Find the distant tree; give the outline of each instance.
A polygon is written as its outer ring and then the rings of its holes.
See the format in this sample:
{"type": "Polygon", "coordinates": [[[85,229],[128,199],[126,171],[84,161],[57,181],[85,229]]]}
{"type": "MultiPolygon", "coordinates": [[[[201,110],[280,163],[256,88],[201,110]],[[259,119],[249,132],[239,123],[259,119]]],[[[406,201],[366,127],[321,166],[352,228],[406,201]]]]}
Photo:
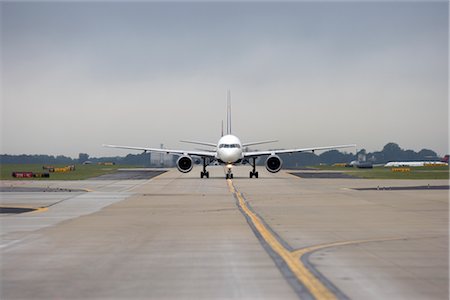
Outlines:
{"type": "Polygon", "coordinates": [[[349,153],[343,153],[337,150],[331,150],[323,153],[319,155],[320,162],[323,163],[327,164],[342,163],[351,162],[355,157],[353,154],[349,153]]]}
{"type": "Polygon", "coordinates": [[[384,146],[382,151],[385,153],[398,153],[402,151],[403,151],[399,146],[398,144],[392,142],[390,143],[389,143],[384,146]]]}
{"type": "Polygon", "coordinates": [[[84,162],[89,160],[89,155],[85,153],[79,153],[79,156],[78,161],[80,164],[84,163],[84,162]]]}
{"type": "Polygon", "coordinates": [[[372,152],[374,153],[368,153],[367,156],[370,157],[370,160],[376,163],[386,163],[390,161],[404,161],[427,160],[431,160],[438,159],[436,152],[428,149],[423,149],[420,151],[418,153],[412,150],[403,150],[398,144],[394,143],[389,143],[384,146],[382,151],[372,152]]]}
{"type": "Polygon", "coordinates": [[[403,154],[402,155],[402,160],[411,161],[419,159],[418,156],[418,155],[415,151],[411,150],[405,150],[403,154]]]}
{"type": "Polygon", "coordinates": [[[439,158],[436,152],[433,151],[428,149],[423,149],[418,152],[419,159],[424,160],[432,160],[439,159],[439,158]]]}
{"type": "Polygon", "coordinates": [[[23,154],[19,155],[10,155],[4,154],[0,156],[0,163],[3,164],[68,164],[73,163],[73,159],[69,157],[63,156],[61,155],[56,157],[47,155],[27,155],[23,154]]]}
{"type": "Polygon", "coordinates": [[[74,163],[74,160],[72,158],[61,155],[57,155],[59,156],[56,156],[55,161],[56,164],[70,164],[74,163]]]}
{"type": "Polygon", "coordinates": [[[129,154],[120,162],[123,164],[133,165],[146,166],[150,166],[150,153],[144,153],[140,154],[129,154]]]}
{"type": "Polygon", "coordinates": [[[403,158],[404,151],[400,148],[398,144],[394,143],[390,142],[392,143],[389,143],[384,146],[382,151],[384,160],[387,161],[402,160],[403,158]]]}
{"type": "MultiPolygon", "coordinates": [[[[283,167],[288,168],[296,168],[306,166],[316,165],[320,163],[319,157],[316,154],[308,152],[300,152],[302,153],[283,154],[279,155],[280,157],[283,161],[283,167]]],[[[264,164],[266,159],[265,157],[262,161],[262,164],[264,164]]]]}

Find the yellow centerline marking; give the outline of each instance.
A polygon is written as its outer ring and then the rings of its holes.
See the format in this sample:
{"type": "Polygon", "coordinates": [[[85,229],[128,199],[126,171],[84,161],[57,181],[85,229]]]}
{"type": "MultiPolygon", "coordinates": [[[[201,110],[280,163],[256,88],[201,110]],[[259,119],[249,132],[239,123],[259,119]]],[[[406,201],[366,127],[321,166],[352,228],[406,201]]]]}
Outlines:
{"type": "Polygon", "coordinates": [[[50,208],[46,207],[40,207],[36,209],[35,210],[30,212],[31,213],[37,213],[49,211],[47,210],[50,208]]]}
{"type": "Polygon", "coordinates": [[[337,298],[319,279],[314,276],[298,258],[298,257],[284,247],[266,227],[259,217],[250,210],[246,204],[241,194],[234,187],[231,180],[227,180],[230,190],[235,194],[238,199],[239,205],[245,213],[252,221],[255,227],[264,239],[269,245],[285,262],[298,279],[310,292],[316,299],[327,299],[331,300],[337,298]]]}
{"type": "Polygon", "coordinates": [[[338,299],[336,295],[327,287],[305,266],[301,260],[302,256],[321,249],[332,247],[341,246],[364,243],[398,240],[405,239],[403,238],[390,238],[366,240],[361,240],[337,242],[307,247],[298,250],[290,251],[283,246],[265,225],[263,221],[253,212],[248,207],[240,192],[236,190],[232,182],[229,178],[227,181],[230,192],[237,196],[239,206],[242,210],[251,220],[256,229],[267,243],[284,261],[288,266],[291,271],[296,277],[309,291],[316,299],[320,300],[325,299],[329,300],[338,299]]]}
{"type": "Polygon", "coordinates": [[[375,242],[394,241],[399,240],[403,240],[406,238],[400,237],[396,237],[394,238],[390,238],[372,239],[362,240],[344,241],[318,245],[307,247],[293,251],[292,254],[298,258],[300,259],[305,254],[323,249],[333,247],[344,246],[349,245],[353,245],[365,243],[375,242]]]}

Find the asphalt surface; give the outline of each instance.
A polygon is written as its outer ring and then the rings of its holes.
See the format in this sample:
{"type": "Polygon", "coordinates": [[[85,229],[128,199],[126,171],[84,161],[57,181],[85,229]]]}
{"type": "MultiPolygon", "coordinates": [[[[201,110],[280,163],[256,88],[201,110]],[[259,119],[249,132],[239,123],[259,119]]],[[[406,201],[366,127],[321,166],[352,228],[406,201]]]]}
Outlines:
{"type": "Polygon", "coordinates": [[[150,179],[156,176],[158,176],[167,171],[163,170],[153,170],[149,169],[145,170],[120,170],[120,168],[117,172],[109,174],[102,175],[91,179],[92,180],[141,180],[150,179]]]}
{"type": "MultiPolygon", "coordinates": [[[[448,299],[448,190],[393,190],[386,194],[375,190],[355,191],[356,188],[372,188],[383,185],[395,187],[415,187],[418,181],[398,181],[353,179],[304,179],[282,172],[273,175],[259,168],[260,179],[249,179],[247,167],[235,168],[235,180],[225,181],[222,167],[210,167],[210,179],[199,179],[200,168],[195,168],[191,173],[183,174],[173,170],[147,180],[96,180],[67,182],[33,181],[15,183],[27,187],[47,186],[51,188],[86,189],[84,193],[1,193],[2,206],[25,206],[39,208],[35,212],[1,216],[0,271],[0,299],[300,299],[448,299]]],[[[420,181],[425,186],[447,185],[446,181],[420,181]]]]}
{"type": "Polygon", "coordinates": [[[36,210],[32,208],[10,207],[0,207],[0,214],[17,214],[31,212],[36,210]]]}
{"type": "Polygon", "coordinates": [[[31,187],[21,186],[11,185],[9,186],[0,186],[0,193],[8,193],[6,192],[23,193],[32,192],[36,193],[47,192],[59,192],[57,193],[66,192],[83,192],[86,190],[80,189],[56,188],[42,187],[31,187]]]}
{"type": "Polygon", "coordinates": [[[365,191],[369,191],[373,190],[382,191],[391,191],[389,190],[395,191],[399,191],[404,190],[402,191],[413,190],[449,190],[450,186],[448,185],[420,185],[418,186],[382,186],[363,188],[357,188],[354,190],[365,191]]]}
{"type": "Polygon", "coordinates": [[[318,171],[316,172],[291,172],[291,174],[302,178],[317,178],[330,179],[334,178],[339,179],[354,179],[358,177],[352,176],[352,175],[340,172],[328,172],[318,171]]]}

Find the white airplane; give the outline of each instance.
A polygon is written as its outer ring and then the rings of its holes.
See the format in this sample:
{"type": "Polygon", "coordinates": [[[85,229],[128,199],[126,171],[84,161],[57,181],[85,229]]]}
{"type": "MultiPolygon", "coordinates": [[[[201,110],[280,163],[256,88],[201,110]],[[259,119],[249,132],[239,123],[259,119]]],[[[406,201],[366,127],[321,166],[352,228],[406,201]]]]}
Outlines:
{"type": "Polygon", "coordinates": [[[240,139],[231,133],[231,111],[230,94],[228,91],[227,98],[227,134],[224,136],[222,128],[222,136],[216,144],[214,143],[194,141],[180,141],[182,142],[214,147],[210,150],[175,150],[141,147],[110,145],[102,145],[106,147],[145,151],[146,152],[151,152],[173,154],[180,156],[176,163],[177,168],[180,172],[185,173],[190,172],[193,167],[193,161],[192,156],[199,157],[203,160],[203,170],[200,174],[201,179],[204,177],[209,178],[209,173],[206,169],[207,166],[216,163],[226,165],[227,170],[226,179],[233,179],[232,165],[249,163],[253,167],[249,175],[251,179],[253,177],[258,178],[258,173],[256,170],[256,159],[260,156],[268,156],[265,163],[266,168],[269,172],[274,173],[279,172],[282,166],[282,160],[277,154],[301,152],[320,150],[355,147],[357,145],[342,145],[319,147],[304,148],[281,150],[255,151],[244,151],[244,147],[275,142],[277,141],[263,141],[247,143],[241,143],[240,139]]]}

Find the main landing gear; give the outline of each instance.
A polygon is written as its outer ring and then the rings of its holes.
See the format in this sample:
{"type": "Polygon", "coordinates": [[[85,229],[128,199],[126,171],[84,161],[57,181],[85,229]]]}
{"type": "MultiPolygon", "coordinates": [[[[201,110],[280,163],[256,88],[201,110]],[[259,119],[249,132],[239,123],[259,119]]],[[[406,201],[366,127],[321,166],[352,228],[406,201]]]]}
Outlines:
{"type": "Polygon", "coordinates": [[[253,178],[253,176],[256,178],[258,178],[259,173],[256,170],[256,159],[254,156],[252,159],[253,162],[251,164],[253,168],[253,169],[249,174],[250,178],[253,178]]]}
{"type": "Polygon", "coordinates": [[[206,166],[207,166],[206,162],[206,158],[203,158],[203,170],[200,174],[201,178],[205,178],[203,177],[209,178],[209,173],[210,172],[206,171],[206,166]]]}

